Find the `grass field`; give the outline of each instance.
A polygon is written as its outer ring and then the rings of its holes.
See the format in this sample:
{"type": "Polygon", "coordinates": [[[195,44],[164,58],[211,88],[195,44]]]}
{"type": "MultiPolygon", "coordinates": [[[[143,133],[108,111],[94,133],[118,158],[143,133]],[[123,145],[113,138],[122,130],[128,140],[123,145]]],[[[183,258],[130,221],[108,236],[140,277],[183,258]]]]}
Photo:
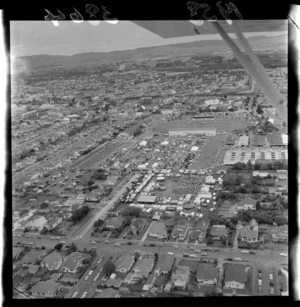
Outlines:
{"type": "Polygon", "coordinates": [[[219,150],[222,145],[222,143],[224,136],[222,135],[217,135],[214,137],[209,138],[205,147],[204,147],[202,152],[200,156],[195,162],[191,163],[190,167],[188,168],[197,170],[202,169],[208,168],[212,166],[219,150]]]}

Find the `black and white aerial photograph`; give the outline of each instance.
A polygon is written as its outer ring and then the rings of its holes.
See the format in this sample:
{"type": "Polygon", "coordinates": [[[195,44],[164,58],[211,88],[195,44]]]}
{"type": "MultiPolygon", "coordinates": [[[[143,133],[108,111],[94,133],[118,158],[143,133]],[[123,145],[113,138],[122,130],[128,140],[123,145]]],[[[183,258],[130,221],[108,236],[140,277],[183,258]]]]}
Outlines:
{"type": "Polygon", "coordinates": [[[13,300],[32,299],[149,298],[262,297],[289,296],[288,169],[288,123],[287,119],[288,65],[288,19],[259,20],[120,20],[111,18],[107,20],[10,20],[10,70],[12,202],[12,260],[13,300]]]}

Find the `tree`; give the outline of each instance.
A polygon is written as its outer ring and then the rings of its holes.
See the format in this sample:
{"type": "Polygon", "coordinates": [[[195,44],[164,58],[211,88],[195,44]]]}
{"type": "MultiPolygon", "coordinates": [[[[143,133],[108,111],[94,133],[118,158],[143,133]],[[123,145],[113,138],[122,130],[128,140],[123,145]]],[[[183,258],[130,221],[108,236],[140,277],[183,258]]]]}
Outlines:
{"type": "Polygon", "coordinates": [[[102,219],[98,219],[98,220],[94,222],[93,227],[96,228],[100,227],[105,223],[102,219]]]}
{"type": "Polygon", "coordinates": [[[253,167],[252,163],[249,159],[246,165],[247,170],[252,170],[253,168],[253,167]]]}
{"type": "Polygon", "coordinates": [[[254,194],[256,194],[261,193],[261,189],[257,187],[255,187],[250,191],[254,194]]]}
{"type": "Polygon", "coordinates": [[[111,261],[110,260],[106,262],[103,267],[103,273],[106,275],[104,276],[109,276],[115,272],[116,268],[115,264],[111,261]]]}
{"type": "Polygon", "coordinates": [[[72,242],[70,246],[69,251],[71,253],[77,251],[78,249],[74,242],[72,242]]]}
{"type": "Polygon", "coordinates": [[[48,208],[48,203],[46,202],[42,202],[40,206],[41,209],[45,209],[48,208]]]}
{"type": "Polygon", "coordinates": [[[89,213],[90,209],[88,206],[82,206],[84,207],[80,208],[73,213],[71,219],[74,224],[75,224],[81,220],[83,218],[89,213]]]}
{"type": "Polygon", "coordinates": [[[43,228],[40,232],[41,235],[47,235],[48,233],[48,229],[44,227],[43,228]]]}
{"type": "Polygon", "coordinates": [[[140,216],[141,210],[140,208],[132,207],[127,207],[123,212],[123,216],[132,216],[136,217],[136,218],[140,216]]]}
{"type": "Polygon", "coordinates": [[[260,170],[261,169],[261,165],[257,163],[255,163],[254,166],[254,170],[260,170]]]}
{"type": "Polygon", "coordinates": [[[82,264],[88,266],[89,266],[91,262],[91,258],[85,258],[82,260],[82,264]]]}
{"type": "Polygon", "coordinates": [[[278,225],[282,225],[287,224],[287,220],[285,216],[277,215],[279,216],[275,216],[273,219],[273,223],[274,222],[278,225]]]}
{"type": "Polygon", "coordinates": [[[269,170],[273,170],[274,168],[274,167],[273,163],[269,162],[267,165],[267,169],[269,170]]]}
{"type": "Polygon", "coordinates": [[[55,249],[59,251],[60,251],[63,246],[63,244],[62,243],[58,243],[58,244],[54,246],[54,250],[55,249]]]}

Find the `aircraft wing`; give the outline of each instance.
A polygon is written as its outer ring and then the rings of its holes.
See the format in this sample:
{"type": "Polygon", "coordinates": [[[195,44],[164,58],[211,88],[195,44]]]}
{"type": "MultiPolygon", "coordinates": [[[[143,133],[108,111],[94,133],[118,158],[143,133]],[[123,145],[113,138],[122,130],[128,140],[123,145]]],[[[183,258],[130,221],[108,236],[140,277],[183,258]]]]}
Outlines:
{"type": "MultiPolygon", "coordinates": [[[[217,32],[213,25],[213,22],[208,21],[204,21],[202,25],[198,26],[194,24],[187,20],[144,20],[140,21],[130,21],[144,28],[149,31],[158,35],[163,38],[171,38],[189,36],[198,34],[194,29],[194,28],[201,34],[217,34],[217,32]]],[[[234,20],[234,22],[240,29],[243,33],[250,32],[259,32],[282,31],[287,31],[288,24],[286,20],[234,20]]],[[[234,33],[233,28],[224,20],[217,21],[227,33],[234,33]]]]}

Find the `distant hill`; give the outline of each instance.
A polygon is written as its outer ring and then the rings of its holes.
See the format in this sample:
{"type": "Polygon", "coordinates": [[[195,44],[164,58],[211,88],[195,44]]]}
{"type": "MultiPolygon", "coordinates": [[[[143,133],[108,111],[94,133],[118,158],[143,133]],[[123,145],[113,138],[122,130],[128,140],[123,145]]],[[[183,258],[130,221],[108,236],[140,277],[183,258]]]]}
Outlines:
{"type": "MultiPolygon", "coordinates": [[[[163,46],[147,47],[131,50],[127,50],[108,52],[82,53],[70,56],[52,55],[38,55],[19,57],[16,62],[15,68],[18,72],[22,67],[26,67],[29,70],[57,67],[73,67],[92,66],[104,64],[110,64],[127,61],[133,61],[158,57],[171,56],[169,57],[189,55],[200,55],[216,53],[223,53],[230,50],[227,45],[223,40],[204,40],[187,43],[176,44],[163,46]]],[[[287,51],[287,36],[282,35],[280,36],[269,37],[261,36],[253,37],[248,40],[254,50],[278,50],[287,51]]]]}

